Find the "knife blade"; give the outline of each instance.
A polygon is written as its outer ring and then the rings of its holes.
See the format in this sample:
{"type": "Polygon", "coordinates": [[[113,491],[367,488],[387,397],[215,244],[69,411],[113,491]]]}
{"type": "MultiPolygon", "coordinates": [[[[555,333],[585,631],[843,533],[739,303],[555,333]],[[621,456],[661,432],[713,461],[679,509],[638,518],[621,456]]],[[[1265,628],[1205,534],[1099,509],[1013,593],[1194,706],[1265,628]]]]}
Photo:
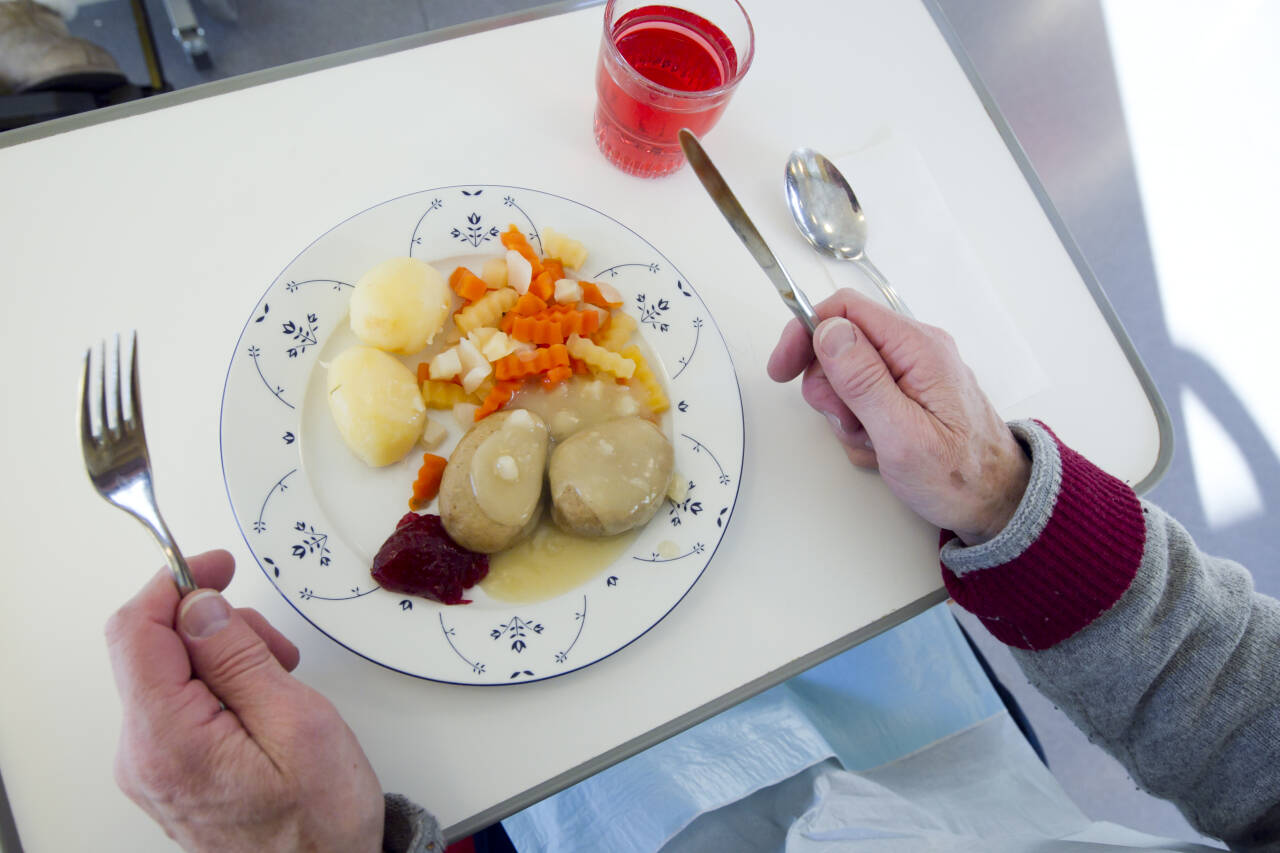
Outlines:
{"type": "Polygon", "coordinates": [[[680,144],[694,172],[731,227],[773,284],[784,302],[801,322],[811,335],[820,320],[807,297],[795,283],[774,255],[738,200],[693,133],[687,129],[680,129],[679,134],[680,144]]]}

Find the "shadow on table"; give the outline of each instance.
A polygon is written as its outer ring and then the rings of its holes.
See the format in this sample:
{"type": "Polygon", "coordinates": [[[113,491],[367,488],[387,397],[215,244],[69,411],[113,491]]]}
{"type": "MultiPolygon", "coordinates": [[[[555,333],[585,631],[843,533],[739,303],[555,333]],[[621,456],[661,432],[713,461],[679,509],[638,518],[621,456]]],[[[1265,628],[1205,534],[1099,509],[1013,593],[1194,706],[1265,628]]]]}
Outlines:
{"type": "MultiPolygon", "coordinates": [[[[1238,560],[1253,572],[1258,590],[1280,597],[1280,567],[1274,563],[1274,531],[1280,499],[1280,461],[1250,408],[1213,364],[1173,342],[1165,313],[1102,4],[1097,1],[1057,4],[1008,4],[993,0],[937,0],[999,109],[1026,152],[1046,190],[1103,287],[1168,406],[1175,438],[1173,460],[1164,478],[1147,496],[1181,521],[1204,550],[1238,560]],[[1262,513],[1214,529],[1196,479],[1187,435],[1188,397],[1196,397],[1220,424],[1225,435],[1242,452],[1261,499],[1262,513]]],[[[1203,842],[1172,805],[1139,792],[1120,766],[1094,746],[1025,681],[1005,648],[980,629],[973,637],[1023,705],[1042,739],[1055,774],[1086,813],[1166,836],[1203,842]]]]}
{"type": "Polygon", "coordinates": [[[1280,498],[1280,459],[1247,404],[1210,362],[1173,342],[1165,313],[1102,5],[1097,1],[1067,4],[1005,4],[989,0],[938,0],[984,83],[1027,154],[1053,202],[1091,266],[1149,370],[1169,409],[1175,437],[1174,455],[1167,474],[1148,496],[1183,523],[1203,550],[1236,559],[1252,570],[1260,591],[1280,596],[1280,566],[1271,566],[1271,544],[1280,498]],[[1202,402],[1246,461],[1261,497],[1262,513],[1214,528],[1195,475],[1187,434],[1186,391],[1202,402]]]}

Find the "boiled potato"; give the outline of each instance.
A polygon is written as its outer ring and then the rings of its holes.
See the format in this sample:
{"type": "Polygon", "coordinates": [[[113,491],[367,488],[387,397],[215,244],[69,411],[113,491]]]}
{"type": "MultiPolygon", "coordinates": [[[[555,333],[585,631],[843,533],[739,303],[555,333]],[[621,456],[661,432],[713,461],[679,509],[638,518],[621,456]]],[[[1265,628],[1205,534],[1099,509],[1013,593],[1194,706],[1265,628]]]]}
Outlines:
{"type": "Polygon", "coordinates": [[[418,259],[404,257],[389,260],[375,266],[358,280],[350,300],[350,323],[352,331],[367,345],[391,352],[409,354],[422,350],[443,327],[452,304],[452,297],[445,278],[430,265],[418,259]]]}
{"type": "Polygon", "coordinates": [[[444,471],[439,492],[439,511],[445,529],[457,543],[472,551],[493,553],[507,549],[531,533],[541,517],[544,474],[549,443],[549,431],[541,418],[525,410],[517,409],[493,414],[473,426],[461,439],[451,455],[444,471]]]}
{"type": "Polygon", "coordinates": [[[356,456],[373,468],[398,462],[408,453],[423,434],[426,420],[426,409],[414,374],[393,356],[372,347],[357,346],[344,351],[328,367],[326,388],[330,410],[343,440],[356,456]]]}
{"type": "Polygon", "coordinates": [[[615,535],[646,524],[662,505],[673,470],[674,452],[670,442],[660,429],[649,421],[634,416],[615,419],[577,432],[560,443],[552,454],[549,469],[553,522],[566,532],[593,537],[615,535]]]}

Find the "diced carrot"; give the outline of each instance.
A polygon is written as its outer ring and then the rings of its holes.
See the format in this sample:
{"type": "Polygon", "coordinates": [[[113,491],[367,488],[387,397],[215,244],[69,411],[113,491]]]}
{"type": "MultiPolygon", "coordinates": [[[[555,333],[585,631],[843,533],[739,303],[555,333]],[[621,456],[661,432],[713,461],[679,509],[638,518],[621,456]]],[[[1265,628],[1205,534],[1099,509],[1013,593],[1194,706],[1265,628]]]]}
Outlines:
{"type": "Polygon", "coordinates": [[[547,302],[551,301],[554,295],[554,289],[555,279],[553,279],[548,271],[544,270],[536,276],[532,281],[529,288],[529,293],[533,293],[543,300],[547,302]]]}
{"type": "Polygon", "coordinates": [[[581,311],[557,305],[536,314],[514,319],[508,334],[518,340],[543,345],[552,345],[562,343],[572,335],[588,336],[599,327],[599,314],[593,310],[581,311]]]}
{"type": "Polygon", "coordinates": [[[561,260],[552,258],[543,259],[542,263],[544,271],[550,273],[552,284],[566,277],[563,264],[561,260]]]}
{"type": "Polygon", "coordinates": [[[594,311],[574,312],[576,313],[568,316],[574,319],[570,323],[573,327],[570,331],[562,323],[562,331],[567,338],[570,334],[577,334],[586,338],[598,328],[600,315],[594,311]]]}
{"type": "Polygon", "coordinates": [[[469,303],[473,302],[481,298],[489,291],[484,281],[465,267],[459,265],[450,276],[448,282],[451,288],[469,303]]]}
{"type": "Polygon", "coordinates": [[[547,309],[548,305],[544,299],[535,293],[531,286],[530,290],[521,296],[509,313],[521,316],[531,316],[547,309]]]}
{"type": "Polygon", "coordinates": [[[521,385],[522,381],[498,381],[486,396],[480,407],[476,411],[474,420],[478,421],[491,414],[503,408],[512,398],[521,385]]]}
{"type": "Polygon", "coordinates": [[[560,324],[555,320],[540,315],[529,317],[517,317],[514,321],[509,335],[517,340],[525,342],[548,346],[563,343],[565,339],[562,333],[560,324]]]}
{"type": "Polygon", "coordinates": [[[583,301],[587,303],[607,310],[611,310],[622,306],[623,302],[608,302],[603,295],[598,284],[587,281],[580,281],[579,283],[583,292],[583,301]]]}
{"type": "Polygon", "coordinates": [[[501,233],[500,238],[501,243],[506,249],[516,251],[524,257],[532,266],[532,273],[535,278],[543,271],[542,261],[529,243],[526,236],[512,223],[508,230],[501,233]]]}
{"type": "Polygon", "coordinates": [[[421,384],[429,379],[429,362],[420,362],[417,366],[416,374],[418,383],[421,384]]]}
{"type": "Polygon", "coordinates": [[[574,372],[572,367],[565,365],[554,367],[547,371],[543,376],[541,381],[544,388],[548,390],[553,389],[563,381],[571,377],[574,372]]]}
{"type": "Polygon", "coordinates": [[[426,452],[423,457],[423,463],[418,472],[412,487],[412,494],[409,500],[409,506],[411,510],[416,511],[425,507],[435,498],[438,493],[444,470],[448,460],[443,457],[426,452]]]}
{"type": "Polygon", "coordinates": [[[546,372],[557,367],[569,367],[569,357],[567,349],[562,343],[546,347],[540,347],[530,352],[513,353],[500,359],[494,363],[495,376],[499,381],[510,380],[518,380],[528,376],[546,372]]]}
{"type": "Polygon", "coordinates": [[[575,375],[590,375],[591,371],[589,366],[581,359],[571,357],[570,361],[570,365],[575,375]]]}

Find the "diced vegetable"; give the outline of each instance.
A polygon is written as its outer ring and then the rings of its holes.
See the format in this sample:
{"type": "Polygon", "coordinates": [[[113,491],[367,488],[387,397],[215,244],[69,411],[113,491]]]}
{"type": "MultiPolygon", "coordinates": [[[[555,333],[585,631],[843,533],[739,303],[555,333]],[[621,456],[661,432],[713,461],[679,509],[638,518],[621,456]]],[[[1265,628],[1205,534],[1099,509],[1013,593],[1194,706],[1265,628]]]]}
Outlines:
{"type": "Polygon", "coordinates": [[[525,377],[546,372],[557,367],[569,367],[569,354],[563,343],[546,347],[540,347],[532,352],[512,354],[498,361],[494,366],[495,375],[499,381],[510,380],[519,380],[525,377]]]}
{"type": "Polygon", "coordinates": [[[473,342],[468,339],[463,339],[456,347],[461,364],[461,369],[464,375],[479,367],[488,367],[488,362],[473,342]]]}
{"type": "Polygon", "coordinates": [[[562,343],[571,335],[589,335],[597,329],[598,315],[557,305],[537,314],[527,317],[516,317],[512,320],[508,334],[517,340],[543,345],[552,345],[562,343]]]}
{"type": "Polygon", "coordinates": [[[428,408],[443,409],[449,409],[468,400],[468,394],[461,386],[452,382],[429,380],[422,383],[422,395],[424,403],[428,408]]]}
{"type": "Polygon", "coordinates": [[[560,260],[553,258],[548,258],[543,260],[543,271],[549,273],[553,282],[566,277],[565,267],[560,260]]]}
{"type": "Polygon", "coordinates": [[[673,471],[668,487],[667,496],[671,501],[677,504],[682,503],[688,494],[688,481],[677,471],[673,471]]]}
{"type": "Polygon", "coordinates": [[[623,301],[620,293],[610,285],[586,281],[580,282],[583,292],[583,300],[589,304],[611,310],[622,306],[623,301]]]}
{"type": "Polygon", "coordinates": [[[437,354],[429,363],[428,377],[422,377],[419,370],[419,379],[448,380],[457,377],[462,371],[462,366],[457,348],[452,347],[437,354]]]}
{"type": "Polygon", "coordinates": [[[548,306],[547,302],[531,291],[522,295],[510,312],[511,313],[522,316],[531,316],[545,310],[548,306]]]}
{"type": "Polygon", "coordinates": [[[550,272],[544,271],[535,277],[530,286],[530,292],[535,294],[544,301],[551,302],[554,296],[554,287],[555,279],[553,279],[550,272]]]}
{"type": "Polygon", "coordinates": [[[468,303],[474,302],[486,295],[488,288],[485,282],[465,267],[459,266],[453,271],[448,280],[449,286],[468,303]]]}
{"type": "Polygon", "coordinates": [[[573,305],[583,300],[583,290],[579,282],[572,279],[563,278],[555,282],[554,298],[557,303],[573,305]]]}
{"type": "Polygon", "coordinates": [[[507,285],[512,288],[519,294],[523,294],[528,290],[534,275],[533,267],[526,258],[514,250],[508,250],[506,254],[507,274],[507,285]]]}
{"type": "Polygon", "coordinates": [[[646,403],[652,412],[656,414],[665,411],[669,408],[669,402],[659,380],[647,363],[638,346],[632,345],[621,351],[623,357],[635,363],[635,370],[634,377],[645,391],[646,397],[646,403]]]}
{"type": "Polygon", "coordinates": [[[448,435],[446,428],[433,418],[427,417],[422,438],[421,440],[424,447],[430,450],[440,446],[448,435]]]}
{"type": "Polygon", "coordinates": [[[489,289],[494,290],[507,286],[507,264],[505,256],[488,259],[482,267],[481,276],[489,289]]]}
{"type": "Polygon", "coordinates": [[[478,327],[495,325],[506,311],[512,307],[519,298],[519,293],[510,288],[503,288],[492,292],[454,315],[455,325],[462,334],[467,334],[478,327]]]}
{"type": "Polygon", "coordinates": [[[493,372],[490,364],[486,361],[483,365],[474,367],[467,371],[462,380],[462,388],[469,394],[476,391],[484,380],[493,372]]]}
{"type": "Polygon", "coordinates": [[[565,265],[580,270],[587,257],[587,251],[582,243],[550,228],[544,227],[541,233],[542,243],[545,255],[550,258],[560,259],[565,265]]]}
{"type": "Polygon", "coordinates": [[[550,390],[573,375],[573,371],[572,367],[566,365],[553,367],[544,374],[541,381],[544,389],[550,390]]]}
{"type": "Polygon", "coordinates": [[[593,342],[611,351],[619,351],[627,344],[637,327],[636,321],[628,314],[614,311],[606,323],[592,337],[593,342]]]}
{"type": "Polygon", "coordinates": [[[597,372],[608,373],[620,379],[628,379],[633,376],[636,366],[634,362],[619,355],[575,334],[567,340],[567,349],[571,355],[581,359],[597,372]]]}
{"type": "Polygon", "coordinates": [[[536,316],[530,317],[513,316],[508,334],[514,339],[540,345],[563,344],[564,338],[559,323],[554,319],[550,319],[544,316],[545,312],[536,316]]]}
{"type": "Polygon", "coordinates": [[[423,463],[412,486],[412,494],[409,500],[409,508],[414,511],[425,508],[438,494],[440,484],[447,461],[446,458],[429,453],[425,453],[423,457],[423,463]]]}
{"type": "Polygon", "coordinates": [[[504,407],[512,398],[521,385],[522,381],[498,381],[485,398],[479,408],[474,411],[473,420],[478,421],[504,407]]]}
{"type": "Polygon", "coordinates": [[[475,348],[482,351],[486,343],[495,335],[500,332],[497,328],[490,326],[482,326],[469,332],[465,337],[475,348]]]}
{"type": "Polygon", "coordinates": [[[506,249],[517,252],[530,264],[532,277],[538,275],[542,270],[542,261],[529,243],[526,236],[512,223],[508,229],[500,235],[500,241],[506,249]]]}
{"type": "Polygon", "coordinates": [[[491,364],[523,347],[521,343],[512,339],[506,334],[495,329],[493,334],[480,346],[481,353],[491,364]]]}

